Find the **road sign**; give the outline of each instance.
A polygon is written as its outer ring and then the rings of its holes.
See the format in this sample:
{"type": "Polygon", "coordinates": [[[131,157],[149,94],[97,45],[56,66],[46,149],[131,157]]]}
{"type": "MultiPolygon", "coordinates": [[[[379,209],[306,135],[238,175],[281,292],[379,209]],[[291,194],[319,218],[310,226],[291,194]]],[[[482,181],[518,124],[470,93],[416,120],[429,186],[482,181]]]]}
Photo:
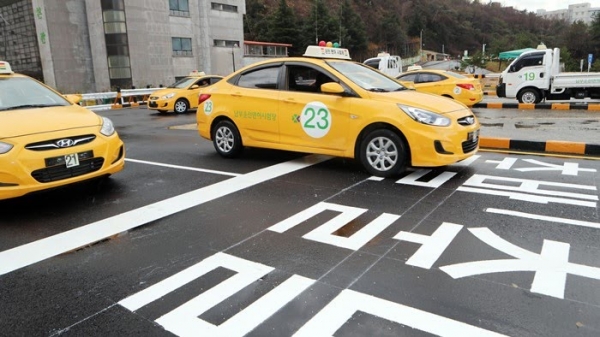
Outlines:
{"type": "Polygon", "coordinates": [[[588,54],[588,72],[590,71],[591,65],[593,62],[593,54],[588,54]]]}

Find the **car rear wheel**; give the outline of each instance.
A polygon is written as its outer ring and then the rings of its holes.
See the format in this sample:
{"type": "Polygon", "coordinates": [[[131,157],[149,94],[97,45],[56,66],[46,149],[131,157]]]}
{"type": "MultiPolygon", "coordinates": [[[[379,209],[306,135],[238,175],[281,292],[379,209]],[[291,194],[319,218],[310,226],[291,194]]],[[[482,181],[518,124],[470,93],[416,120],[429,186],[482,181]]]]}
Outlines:
{"type": "Polygon", "coordinates": [[[174,111],[181,114],[187,112],[189,108],[189,106],[188,102],[184,99],[178,99],[175,103],[174,107],[174,111]]]}
{"type": "Polygon", "coordinates": [[[536,104],[540,102],[541,100],[541,96],[539,92],[535,89],[528,88],[523,90],[519,93],[518,98],[519,103],[525,103],[536,104]]]}
{"type": "Polygon", "coordinates": [[[370,174],[381,177],[390,177],[399,174],[405,170],[407,159],[406,146],[403,140],[397,134],[390,130],[386,129],[379,129],[373,131],[366,136],[361,143],[360,150],[360,160],[362,165],[370,174]]]}
{"type": "Polygon", "coordinates": [[[228,158],[233,158],[239,155],[243,148],[241,137],[237,127],[230,121],[224,120],[219,122],[218,122],[213,131],[212,137],[215,150],[222,156],[228,158]]]}

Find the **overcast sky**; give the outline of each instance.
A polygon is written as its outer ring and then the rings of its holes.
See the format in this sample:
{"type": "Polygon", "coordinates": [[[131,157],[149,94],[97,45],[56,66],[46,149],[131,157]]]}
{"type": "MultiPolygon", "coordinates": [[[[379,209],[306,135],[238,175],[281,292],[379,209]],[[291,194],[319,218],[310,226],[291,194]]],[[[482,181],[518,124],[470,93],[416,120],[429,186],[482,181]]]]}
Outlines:
{"type": "Polygon", "coordinates": [[[564,9],[568,9],[568,5],[583,3],[590,3],[591,7],[595,7],[600,6],[600,4],[596,2],[599,0],[532,0],[495,0],[503,4],[503,6],[511,6],[519,10],[526,10],[529,12],[535,12],[539,9],[553,10],[564,9]]]}

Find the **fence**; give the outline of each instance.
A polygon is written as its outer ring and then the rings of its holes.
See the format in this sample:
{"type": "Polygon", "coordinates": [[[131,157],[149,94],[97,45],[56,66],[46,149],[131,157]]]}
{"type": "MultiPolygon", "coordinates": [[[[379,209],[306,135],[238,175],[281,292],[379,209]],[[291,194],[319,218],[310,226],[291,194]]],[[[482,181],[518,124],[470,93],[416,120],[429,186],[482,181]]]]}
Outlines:
{"type": "Polygon", "coordinates": [[[123,108],[128,107],[133,107],[142,105],[146,105],[150,94],[157,90],[164,89],[162,88],[145,88],[143,89],[128,89],[118,90],[114,92],[95,93],[81,94],[81,100],[79,104],[93,111],[98,111],[123,108]]]}

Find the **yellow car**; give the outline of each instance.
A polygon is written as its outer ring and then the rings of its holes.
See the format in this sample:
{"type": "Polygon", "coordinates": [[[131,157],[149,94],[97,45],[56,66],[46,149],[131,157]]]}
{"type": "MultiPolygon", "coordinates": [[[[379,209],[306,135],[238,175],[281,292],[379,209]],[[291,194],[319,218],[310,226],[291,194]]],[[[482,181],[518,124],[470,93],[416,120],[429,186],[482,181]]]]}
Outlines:
{"type": "Polygon", "coordinates": [[[394,79],[363,64],[351,61],[347,49],[309,46],[304,56],[274,59],[250,65],[230,75],[200,94],[197,121],[200,136],[213,141],[215,150],[223,157],[236,157],[245,146],[330,155],[358,159],[370,174],[383,177],[399,174],[408,166],[433,167],[448,165],[465,159],[477,153],[480,124],[470,109],[464,105],[442,97],[409,90],[394,79]]]}
{"type": "Polygon", "coordinates": [[[49,87],[29,77],[12,72],[10,64],[0,61],[0,200],[17,197],[33,192],[57,187],[113,174],[123,169],[125,153],[124,145],[110,120],[74,103],[79,98],[62,95],[49,87]]]}
{"type": "Polygon", "coordinates": [[[202,72],[192,72],[190,75],[176,82],[164,89],[157,90],[151,94],[147,105],[148,109],[157,111],[161,113],[172,111],[176,113],[184,113],[191,109],[196,109],[198,105],[198,97],[200,89],[211,85],[219,81],[224,77],[216,75],[206,75],[202,72]]]}
{"type": "Polygon", "coordinates": [[[471,106],[482,101],[484,95],[479,80],[462,75],[451,71],[427,69],[421,70],[411,70],[396,77],[401,83],[406,82],[413,82],[416,90],[422,92],[432,93],[454,99],[468,106],[471,106]]]}

